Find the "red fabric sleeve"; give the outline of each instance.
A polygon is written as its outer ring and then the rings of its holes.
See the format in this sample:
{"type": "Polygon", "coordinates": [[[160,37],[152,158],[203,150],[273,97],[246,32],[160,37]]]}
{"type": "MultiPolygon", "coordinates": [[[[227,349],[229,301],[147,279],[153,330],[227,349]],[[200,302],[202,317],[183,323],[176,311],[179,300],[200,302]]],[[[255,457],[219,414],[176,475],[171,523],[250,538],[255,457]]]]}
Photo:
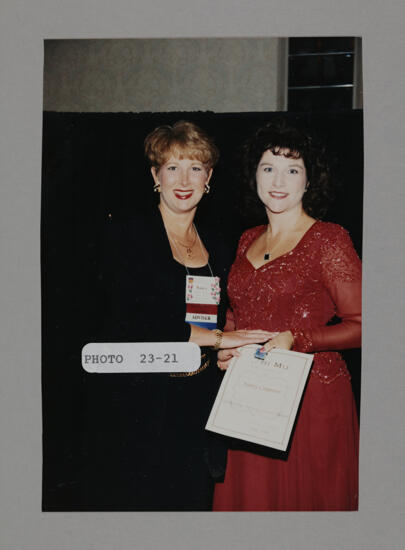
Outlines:
{"type": "Polygon", "coordinates": [[[342,227],[336,225],[336,234],[333,239],[327,238],[320,250],[321,259],[322,280],[330,295],[336,307],[336,315],[340,318],[341,322],[335,325],[321,327],[294,333],[294,350],[303,352],[326,351],[339,350],[360,347],[361,343],[361,264],[348,234],[342,227]]]}

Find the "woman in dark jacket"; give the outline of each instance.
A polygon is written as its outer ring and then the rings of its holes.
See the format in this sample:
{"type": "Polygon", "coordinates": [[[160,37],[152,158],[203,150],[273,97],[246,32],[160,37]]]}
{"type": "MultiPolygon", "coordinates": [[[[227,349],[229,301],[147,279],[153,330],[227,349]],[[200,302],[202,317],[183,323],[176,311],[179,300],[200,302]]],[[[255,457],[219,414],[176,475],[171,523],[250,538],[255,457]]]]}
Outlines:
{"type": "Polygon", "coordinates": [[[213,350],[267,341],[272,334],[261,330],[221,332],[225,318],[225,293],[227,272],[232,259],[227,245],[218,233],[210,229],[197,228],[193,222],[198,204],[208,191],[213,168],[218,158],[218,151],[210,138],[194,124],[181,121],[172,126],[157,127],[145,140],[145,153],[150,162],[155,191],[160,195],[158,208],[131,221],[110,222],[106,238],[102,276],[105,342],[193,342],[201,347],[201,364],[197,371],[188,373],[110,374],[88,376],[89,391],[86,442],[87,454],[86,499],[88,510],[211,510],[214,479],[220,479],[224,472],[224,454],[218,437],[204,429],[219,381],[213,350]],[[200,312],[207,313],[208,324],[194,324],[196,304],[186,303],[186,276],[205,278],[209,287],[220,280],[219,304],[204,304],[200,312]]]}

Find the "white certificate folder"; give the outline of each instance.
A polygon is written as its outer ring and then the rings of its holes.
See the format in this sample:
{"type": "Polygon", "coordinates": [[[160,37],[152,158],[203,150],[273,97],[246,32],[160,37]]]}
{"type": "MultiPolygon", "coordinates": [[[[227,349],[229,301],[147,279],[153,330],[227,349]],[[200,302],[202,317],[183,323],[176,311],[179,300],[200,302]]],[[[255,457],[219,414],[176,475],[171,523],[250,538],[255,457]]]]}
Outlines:
{"type": "Polygon", "coordinates": [[[255,358],[255,353],[259,346],[250,345],[240,348],[240,357],[234,357],[224,377],[205,428],[208,430],[280,450],[286,450],[313,359],[313,355],[278,349],[271,350],[264,359],[255,358]]]}

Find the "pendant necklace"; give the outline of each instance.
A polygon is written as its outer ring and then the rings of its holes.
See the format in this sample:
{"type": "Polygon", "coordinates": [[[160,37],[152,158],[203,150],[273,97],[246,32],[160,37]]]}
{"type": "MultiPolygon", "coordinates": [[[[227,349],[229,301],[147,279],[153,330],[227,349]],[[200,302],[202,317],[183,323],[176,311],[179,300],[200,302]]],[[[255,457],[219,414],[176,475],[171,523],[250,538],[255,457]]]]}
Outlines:
{"type": "Polygon", "coordinates": [[[168,236],[176,243],[182,246],[186,249],[186,253],[187,259],[193,259],[194,255],[193,252],[193,248],[196,242],[197,236],[197,232],[195,227],[193,223],[194,235],[194,239],[191,245],[187,245],[183,243],[177,239],[172,236],[168,236]]]}
{"type": "MultiPolygon", "coordinates": [[[[263,260],[267,262],[267,261],[271,260],[272,256],[272,252],[280,245],[280,242],[283,242],[283,239],[279,240],[271,249],[269,244],[270,234],[270,224],[267,225],[266,236],[266,245],[265,252],[263,256],[263,260]]],[[[300,217],[296,222],[291,231],[295,231],[299,223],[300,217]]],[[[284,241],[285,243],[285,238],[284,241]]]]}
{"type": "Polygon", "coordinates": [[[263,257],[264,261],[269,261],[271,258],[271,253],[269,245],[269,226],[270,228],[269,224],[267,227],[266,236],[266,250],[263,257]]]}
{"type": "Polygon", "coordinates": [[[266,237],[266,247],[265,252],[263,256],[263,260],[267,262],[268,261],[272,259],[272,254],[276,248],[280,245],[280,241],[275,244],[275,246],[271,247],[269,243],[270,237],[270,225],[267,226],[266,237]]]}
{"type": "MultiPolygon", "coordinates": [[[[185,262],[180,251],[177,246],[177,244],[181,244],[180,242],[169,236],[170,239],[172,240],[177,253],[186,270],[187,274],[190,275],[186,261],[185,262]]],[[[198,236],[198,238],[202,255],[203,256],[207,255],[206,254],[203,247],[201,239],[196,228],[194,224],[193,225],[196,237],[192,246],[194,246],[196,240],[198,236]]],[[[210,264],[207,257],[207,264],[212,278],[214,277],[210,264]]]]}

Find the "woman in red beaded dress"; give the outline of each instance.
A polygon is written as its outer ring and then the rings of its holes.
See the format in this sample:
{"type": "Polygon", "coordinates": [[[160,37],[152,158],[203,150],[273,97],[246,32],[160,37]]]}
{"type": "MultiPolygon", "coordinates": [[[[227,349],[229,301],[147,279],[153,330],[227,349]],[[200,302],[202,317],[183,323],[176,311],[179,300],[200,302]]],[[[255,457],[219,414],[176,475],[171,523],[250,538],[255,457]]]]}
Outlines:
{"type": "MultiPolygon", "coordinates": [[[[348,234],[340,225],[319,221],[329,190],[329,177],[319,149],[315,149],[309,136],[283,123],[270,124],[260,129],[244,146],[244,164],[246,181],[266,210],[268,224],[251,228],[242,235],[228,282],[228,290],[231,306],[226,330],[259,328],[277,333],[265,346],[266,351],[274,347],[315,354],[313,364],[288,451],[282,452],[235,440],[230,444],[225,481],[216,485],[214,503],[215,511],[241,511],[356,510],[358,506],[358,421],[349,373],[339,350],[359,347],[361,340],[361,264],[348,234]],[[341,322],[330,324],[336,316],[341,322]]],[[[225,369],[236,350],[221,350],[218,356],[218,367],[225,369]]]]}

